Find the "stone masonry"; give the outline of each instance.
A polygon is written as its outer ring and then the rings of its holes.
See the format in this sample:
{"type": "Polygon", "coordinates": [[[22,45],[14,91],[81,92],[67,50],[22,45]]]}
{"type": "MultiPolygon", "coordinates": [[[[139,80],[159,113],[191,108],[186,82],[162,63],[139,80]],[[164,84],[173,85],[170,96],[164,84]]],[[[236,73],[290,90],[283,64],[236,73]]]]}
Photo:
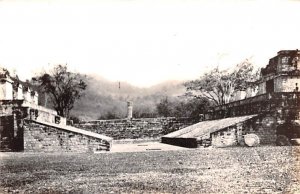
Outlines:
{"type": "Polygon", "coordinates": [[[27,152],[94,152],[104,150],[109,150],[110,146],[108,142],[102,139],[96,138],[82,134],[68,131],[61,128],[55,128],[57,127],[43,125],[35,122],[28,121],[24,125],[24,151],[27,152]]]}
{"type": "Polygon", "coordinates": [[[274,117],[270,115],[260,115],[260,116],[250,119],[245,122],[234,125],[218,131],[216,132],[211,134],[212,142],[212,146],[217,147],[225,147],[230,146],[241,145],[243,146],[245,144],[244,139],[244,135],[249,134],[255,134],[259,137],[260,141],[260,144],[265,145],[275,145],[276,141],[276,126],[277,126],[275,117],[274,117]]]}
{"type": "Polygon", "coordinates": [[[193,124],[197,122],[187,118],[179,118],[169,117],[167,118],[152,118],[130,119],[103,120],[92,121],[75,125],[76,127],[102,134],[106,135],[115,139],[115,140],[126,139],[142,139],[140,138],[149,139],[157,139],[166,134],[170,132],[178,130],[193,124]]]}
{"type": "Polygon", "coordinates": [[[0,151],[23,151],[46,152],[55,152],[59,151],[68,152],[87,152],[105,150],[110,150],[112,138],[106,136],[76,128],[71,126],[67,126],[66,118],[59,116],[56,111],[49,109],[38,104],[38,93],[30,89],[30,84],[22,82],[16,77],[12,77],[7,70],[0,67],[0,151]]]}
{"type": "Polygon", "coordinates": [[[269,63],[266,67],[261,69],[261,75],[260,79],[253,83],[243,91],[236,91],[235,101],[213,107],[204,114],[204,122],[209,121],[206,125],[213,125],[214,122],[220,121],[225,123],[227,118],[235,118],[244,117],[252,115],[257,115],[257,117],[247,120],[226,126],[219,126],[210,131],[205,131],[206,128],[200,127],[188,133],[184,133],[189,128],[180,130],[177,136],[171,133],[161,139],[163,140],[169,138],[168,142],[175,144],[181,144],[192,147],[200,145],[205,145],[209,143],[214,146],[219,147],[242,145],[246,136],[250,135],[257,138],[260,144],[271,144],[284,145],[299,144],[300,140],[300,50],[283,50],[278,52],[276,56],[270,59],[269,63]],[[207,139],[203,139],[199,135],[205,132],[207,135],[207,139]],[[189,143],[193,140],[193,144],[189,143]]]}

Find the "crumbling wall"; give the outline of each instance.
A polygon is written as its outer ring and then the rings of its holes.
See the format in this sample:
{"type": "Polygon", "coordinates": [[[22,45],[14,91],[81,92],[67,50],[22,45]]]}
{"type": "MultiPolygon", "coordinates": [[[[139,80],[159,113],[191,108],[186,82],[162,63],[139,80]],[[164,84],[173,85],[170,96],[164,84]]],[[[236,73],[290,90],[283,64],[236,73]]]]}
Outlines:
{"type": "Polygon", "coordinates": [[[297,88],[299,89],[296,91],[300,91],[300,75],[299,77],[291,76],[285,76],[283,77],[279,77],[274,80],[275,92],[295,92],[297,88]]]}
{"type": "Polygon", "coordinates": [[[54,111],[50,109],[45,108],[41,106],[31,106],[29,109],[29,118],[32,120],[40,121],[45,122],[54,123],[62,125],[66,125],[67,122],[65,117],[58,116],[56,111],[54,111]]]}
{"type": "Polygon", "coordinates": [[[105,150],[109,150],[109,146],[107,142],[103,140],[93,137],[88,136],[81,134],[76,133],[65,130],[62,128],[58,128],[50,126],[47,126],[33,122],[29,122],[24,125],[24,151],[27,152],[91,152],[105,150]]]}
{"type": "Polygon", "coordinates": [[[138,139],[142,138],[149,139],[157,139],[164,135],[169,133],[183,128],[196,123],[197,122],[187,118],[145,118],[141,119],[125,119],[107,120],[103,120],[93,121],[75,125],[75,127],[81,128],[87,130],[112,137],[116,140],[121,139],[138,139]]]}
{"type": "Polygon", "coordinates": [[[269,114],[262,117],[259,117],[255,119],[251,122],[250,126],[247,126],[246,131],[246,132],[255,134],[259,137],[260,141],[260,144],[269,144],[274,145],[276,141],[277,137],[276,133],[276,129],[279,124],[277,121],[276,116],[271,114],[269,114]]]}
{"type": "Polygon", "coordinates": [[[225,147],[238,145],[239,141],[243,141],[240,139],[241,133],[239,137],[237,133],[238,132],[238,128],[237,125],[235,125],[230,127],[229,127],[225,129],[212,134],[212,146],[217,147],[225,147]]]}
{"type": "Polygon", "coordinates": [[[12,100],[13,98],[13,91],[12,80],[8,79],[1,79],[0,82],[0,100],[12,100]]]}
{"type": "Polygon", "coordinates": [[[262,115],[249,120],[242,123],[239,123],[235,125],[219,131],[212,134],[212,145],[216,147],[223,147],[239,145],[244,145],[244,135],[249,134],[255,134],[259,137],[260,143],[260,144],[265,145],[275,145],[277,137],[276,133],[276,129],[279,124],[277,121],[276,117],[270,114],[266,115],[262,115]]]}
{"type": "Polygon", "coordinates": [[[13,116],[11,115],[9,116],[0,116],[0,151],[12,151],[14,146],[13,147],[14,137],[14,123],[13,116]]]}
{"type": "Polygon", "coordinates": [[[266,93],[266,82],[261,82],[258,84],[258,88],[257,95],[264,94],[266,93]]]}

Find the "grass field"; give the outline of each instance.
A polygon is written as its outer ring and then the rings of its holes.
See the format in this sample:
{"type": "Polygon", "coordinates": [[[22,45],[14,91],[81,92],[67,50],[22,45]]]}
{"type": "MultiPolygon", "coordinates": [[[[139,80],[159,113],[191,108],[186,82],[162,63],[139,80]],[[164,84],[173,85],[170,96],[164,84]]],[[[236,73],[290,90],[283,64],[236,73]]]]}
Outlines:
{"type": "Polygon", "coordinates": [[[270,147],[250,148],[240,147],[216,149],[212,148],[170,151],[160,151],[113,153],[85,154],[39,154],[17,153],[0,153],[0,193],[300,193],[300,147],[270,147]]]}

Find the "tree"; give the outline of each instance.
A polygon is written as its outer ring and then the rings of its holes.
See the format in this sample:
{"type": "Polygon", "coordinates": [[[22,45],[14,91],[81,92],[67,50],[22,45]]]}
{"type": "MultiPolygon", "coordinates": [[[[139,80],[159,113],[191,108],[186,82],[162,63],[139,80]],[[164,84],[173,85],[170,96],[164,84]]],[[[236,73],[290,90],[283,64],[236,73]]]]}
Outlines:
{"type": "Polygon", "coordinates": [[[186,98],[183,100],[179,100],[176,102],[174,102],[173,115],[176,117],[186,117],[198,120],[201,113],[202,115],[210,106],[210,105],[209,101],[205,98],[186,98]]]}
{"type": "Polygon", "coordinates": [[[160,116],[169,117],[176,117],[178,118],[183,117],[187,117],[193,119],[199,119],[199,115],[203,113],[207,110],[210,105],[209,101],[205,98],[188,98],[183,96],[179,96],[177,97],[166,97],[160,100],[160,101],[156,106],[157,110],[157,114],[160,116]]]}
{"type": "Polygon", "coordinates": [[[81,97],[82,93],[86,88],[87,86],[83,79],[82,75],[75,73],[69,72],[66,65],[56,65],[52,70],[50,74],[45,73],[40,76],[32,79],[35,81],[37,81],[42,91],[48,94],[52,103],[54,107],[53,108],[57,111],[58,115],[65,117],[69,117],[69,111],[73,108],[75,101],[81,97]]]}
{"type": "Polygon", "coordinates": [[[156,106],[157,112],[159,116],[167,117],[172,116],[172,104],[168,99],[168,97],[163,98],[165,99],[161,99],[161,100],[156,106]]]}
{"type": "Polygon", "coordinates": [[[187,96],[193,96],[197,98],[205,98],[211,101],[216,105],[224,104],[229,102],[232,97],[234,93],[240,90],[244,90],[253,84],[253,82],[257,80],[259,75],[259,70],[255,71],[252,63],[246,60],[241,63],[237,64],[231,71],[231,69],[221,70],[217,67],[200,77],[200,79],[189,81],[184,84],[187,90],[187,96]]]}

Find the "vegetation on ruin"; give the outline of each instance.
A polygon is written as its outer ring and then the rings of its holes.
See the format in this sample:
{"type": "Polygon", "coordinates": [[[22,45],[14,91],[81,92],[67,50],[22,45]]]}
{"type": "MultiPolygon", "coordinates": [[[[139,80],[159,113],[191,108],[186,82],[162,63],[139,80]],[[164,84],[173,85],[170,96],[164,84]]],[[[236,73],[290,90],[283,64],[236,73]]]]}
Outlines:
{"type": "Polygon", "coordinates": [[[217,67],[213,69],[206,73],[198,79],[186,82],[185,86],[187,90],[187,96],[193,96],[197,98],[206,98],[212,102],[216,105],[220,105],[228,103],[234,94],[235,92],[243,90],[252,85],[254,81],[258,79],[259,75],[259,71],[255,69],[253,65],[248,59],[236,65],[233,69],[229,69],[221,70],[217,67]]]}
{"type": "Polygon", "coordinates": [[[199,108],[198,104],[202,104],[202,100],[184,97],[185,89],[181,81],[169,81],[147,88],[136,87],[124,82],[120,82],[120,89],[118,82],[112,82],[104,79],[98,76],[88,75],[85,80],[88,86],[87,87],[84,96],[75,103],[74,108],[70,114],[84,120],[97,119],[112,119],[125,118],[127,109],[127,101],[133,101],[133,118],[153,118],[161,116],[168,116],[165,114],[158,111],[157,107],[167,98],[169,103],[167,103],[171,111],[168,115],[175,117],[190,117],[193,111],[198,113],[191,116],[197,116],[199,111],[203,108],[197,109],[199,108]]]}
{"type": "Polygon", "coordinates": [[[199,119],[199,115],[204,113],[210,106],[210,104],[208,100],[204,98],[199,98],[181,97],[184,98],[180,100],[176,99],[170,99],[167,97],[161,99],[159,103],[156,105],[158,116],[169,117],[186,117],[190,118],[199,119]]]}
{"type": "Polygon", "coordinates": [[[253,65],[250,61],[246,60],[231,69],[223,70],[215,68],[202,76],[200,79],[190,81],[185,83],[177,81],[172,81],[166,82],[147,88],[141,88],[133,86],[125,82],[112,82],[95,75],[91,75],[83,76],[84,75],[69,72],[66,67],[62,66],[58,69],[59,65],[49,73],[45,73],[35,79],[43,86],[41,94],[45,91],[49,94],[47,99],[44,95],[40,95],[40,104],[45,105],[58,111],[60,115],[70,115],[73,120],[117,119],[126,117],[127,105],[127,101],[133,101],[133,118],[152,118],[161,116],[166,117],[170,116],[175,117],[187,117],[196,118],[210,107],[216,104],[223,104],[229,101],[233,94],[238,90],[243,90],[256,80],[259,76],[253,65]],[[74,76],[73,80],[76,84],[71,87],[67,87],[66,93],[56,98],[53,94],[57,95],[59,91],[65,90],[63,83],[56,87],[55,80],[60,80],[59,76],[66,75],[66,71],[70,75],[74,76]],[[62,74],[52,72],[57,72],[62,71],[62,74]],[[81,95],[84,89],[84,96],[81,95]],[[62,85],[63,90],[59,89],[62,85]]]}
{"type": "Polygon", "coordinates": [[[48,94],[54,109],[55,109],[60,116],[69,117],[70,110],[73,109],[75,101],[81,97],[83,91],[86,89],[87,85],[84,81],[79,73],[74,73],[69,71],[66,65],[59,65],[54,66],[50,73],[43,73],[40,76],[33,78],[33,81],[36,81],[42,91],[48,94]]]}

